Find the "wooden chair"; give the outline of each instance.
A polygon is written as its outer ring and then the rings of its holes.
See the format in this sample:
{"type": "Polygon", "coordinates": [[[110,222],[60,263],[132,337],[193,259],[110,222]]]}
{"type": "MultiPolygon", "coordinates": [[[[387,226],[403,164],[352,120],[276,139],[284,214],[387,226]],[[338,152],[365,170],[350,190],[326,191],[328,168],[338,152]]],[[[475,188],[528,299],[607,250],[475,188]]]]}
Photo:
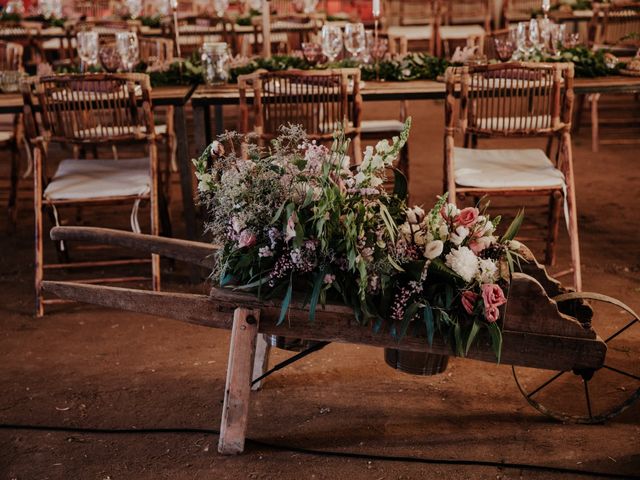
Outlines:
{"type": "MultiPolygon", "coordinates": [[[[19,160],[20,156],[19,147],[24,141],[21,115],[7,115],[7,126],[0,131],[0,148],[9,151],[11,158],[9,184],[8,207],[8,219],[10,231],[15,228],[17,217],[18,204],[17,200],[19,181],[19,160]]],[[[23,71],[22,61],[23,55],[23,49],[22,45],[10,42],[0,41],[0,71],[23,71]]]]}
{"type": "Polygon", "coordinates": [[[440,37],[440,27],[442,22],[441,13],[441,4],[439,0],[409,0],[398,2],[397,6],[390,2],[385,12],[385,31],[390,35],[407,38],[409,50],[425,50],[435,55],[440,55],[441,42],[440,37]]]}
{"type": "MultiPolygon", "coordinates": [[[[527,21],[532,18],[533,14],[541,9],[541,0],[503,0],[502,7],[502,26],[507,27],[512,23],[516,23],[522,21],[527,21]]],[[[552,0],[551,6],[559,2],[556,0],[552,0]]]]}
{"type": "MultiPolygon", "coordinates": [[[[589,44],[594,49],[607,49],[617,55],[626,56],[633,56],[640,46],[640,2],[621,2],[612,4],[594,4],[594,14],[589,26],[589,44]]],[[[637,131],[627,137],[623,135],[615,138],[600,138],[600,128],[602,121],[600,117],[600,102],[601,94],[597,93],[586,96],[591,105],[591,118],[592,152],[598,152],[600,143],[613,144],[623,143],[628,144],[640,143],[637,131]]],[[[618,113],[618,118],[610,119],[612,123],[619,127],[633,124],[634,120],[627,117],[619,118],[620,105],[615,105],[612,110],[618,113]]],[[[637,96],[629,100],[635,104],[638,109],[637,96]]],[[[628,110],[628,104],[621,107],[628,110]]]]}
{"type": "Polygon", "coordinates": [[[269,72],[259,71],[249,75],[239,76],[238,81],[240,96],[240,130],[245,133],[255,132],[263,142],[278,137],[280,126],[290,123],[301,125],[306,131],[309,138],[322,142],[332,142],[334,131],[342,124],[346,137],[352,139],[355,163],[359,163],[361,154],[360,143],[360,121],[361,97],[359,87],[360,69],[334,69],[319,71],[307,71],[293,70],[277,72],[269,72]],[[253,128],[250,129],[250,111],[247,99],[249,91],[253,94],[253,128]]]}
{"type": "Polygon", "coordinates": [[[80,18],[91,19],[97,19],[112,15],[114,13],[115,5],[114,0],[74,0],[73,10],[80,18]]]}
{"type": "Polygon", "coordinates": [[[439,28],[439,36],[442,43],[440,50],[445,57],[450,57],[457,46],[465,46],[471,38],[486,35],[491,31],[491,8],[492,4],[491,0],[444,0],[442,3],[442,24],[439,28]]]}
{"type": "MultiPolygon", "coordinates": [[[[408,116],[408,101],[403,99],[400,103],[399,114],[397,118],[392,118],[377,120],[361,120],[361,137],[363,141],[371,140],[372,141],[386,139],[399,134],[403,130],[405,122],[408,116]]],[[[387,39],[388,45],[388,52],[391,57],[402,57],[408,54],[408,43],[406,37],[400,37],[388,34],[389,33],[379,33],[379,38],[387,39]]],[[[409,146],[407,142],[401,150],[399,158],[396,166],[409,180],[409,146]]]]}
{"type": "Polygon", "coordinates": [[[560,212],[564,208],[569,232],[575,289],[579,291],[582,287],[571,139],[570,133],[573,98],[573,64],[514,63],[510,63],[463,67],[457,69],[449,68],[446,73],[445,138],[445,188],[451,201],[467,196],[478,197],[485,195],[518,196],[549,196],[549,229],[547,239],[546,264],[554,264],[560,212]],[[509,137],[556,137],[559,142],[558,161],[554,164],[541,149],[511,149],[489,150],[455,147],[455,136],[457,126],[463,135],[472,135],[484,138],[509,137]],[[459,127],[454,117],[456,86],[460,86],[459,109],[459,127]]]}
{"type": "MultiPolygon", "coordinates": [[[[193,53],[198,51],[204,42],[226,42],[232,49],[234,45],[234,34],[230,27],[227,19],[208,15],[189,15],[178,18],[178,30],[180,46],[180,52],[183,57],[187,57],[193,53]]],[[[164,25],[164,37],[173,39],[176,38],[174,21],[164,25]]],[[[178,47],[176,44],[176,52],[178,47]]]]}
{"type": "MultiPolygon", "coordinates": [[[[41,287],[45,270],[117,266],[150,262],[152,267],[152,289],[160,290],[160,261],[156,254],[150,259],[125,259],[44,264],[44,243],[43,216],[45,207],[50,209],[57,224],[59,217],[59,207],[132,204],[131,219],[132,231],[140,231],[137,212],[141,201],[150,201],[150,228],[152,236],[159,234],[159,210],[162,201],[158,184],[158,169],[155,132],[151,106],[151,89],[148,76],[143,74],[89,74],[85,75],[66,75],[31,78],[22,83],[25,119],[30,142],[34,149],[35,258],[36,316],[43,316],[45,305],[56,301],[43,298],[41,287]],[[47,169],[47,150],[51,142],[65,145],[69,144],[83,148],[95,145],[136,144],[147,147],[146,157],[127,160],[83,159],[75,158],[63,160],[51,177],[47,169]],[[40,122],[36,122],[38,110],[40,122]]],[[[99,278],[97,282],[110,283],[138,280],[142,277],[124,277],[120,278],[99,278]]],[[[66,253],[66,245],[60,244],[59,249],[66,253]]],[[[93,283],[97,280],[86,280],[93,283]]]]}

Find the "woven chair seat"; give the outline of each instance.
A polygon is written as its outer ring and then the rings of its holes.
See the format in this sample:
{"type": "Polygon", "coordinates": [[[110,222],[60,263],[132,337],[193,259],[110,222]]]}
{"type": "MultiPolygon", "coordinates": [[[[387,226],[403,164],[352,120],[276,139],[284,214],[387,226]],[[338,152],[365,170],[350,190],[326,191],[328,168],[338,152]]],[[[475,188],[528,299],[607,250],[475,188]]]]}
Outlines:
{"type": "Polygon", "coordinates": [[[524,188],[529,187],[536,188],[555,187],[562,188],[564,184],[564,175],[553,164],[541,149],[497,149],[485,150],[454,147],[455,181],[457,185],[475,188],[524,188]]]}
{"type": "Polygon", "coordinates": [[[53,177],[44,192],[44,197],[49,200],[93,199],[100,198],[128,196],[137,197],[148,195],[151,189],[151,180],[148,158],[138,158],[136,159],[117,160],[105,159],[66,159],[60,163],[53,177]]]}

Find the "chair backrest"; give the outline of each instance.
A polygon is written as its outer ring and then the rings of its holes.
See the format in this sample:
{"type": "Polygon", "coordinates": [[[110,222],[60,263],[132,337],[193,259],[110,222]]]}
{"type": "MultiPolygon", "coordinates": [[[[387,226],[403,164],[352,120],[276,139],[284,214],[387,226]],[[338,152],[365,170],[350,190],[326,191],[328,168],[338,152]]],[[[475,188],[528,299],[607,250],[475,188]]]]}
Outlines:
{"type": "Polygon", "coordinates": [[[74,0],[73,11],[79,15],[78,16],[92,19],[97,18],[101,18],[113,14],[115,5],[112,0],[74,0]]]}
{"type": "Polygon", "coordinates": [[[531,136],[552,135],[569,131],[571,124],[571,113],[573,101],[573,84],[574,68],[572,63],[557,63],[553,64],[537,63],[513,62],[509,63],[449,68],[445,75],[447,94],[446,127],[451,135],[456,124],[453,117],[456,86],[460,86],[459,120],[462,133],[486,137],[509,136],[531,136]]]}
{"type": "Polygon", "coordinates": [[[96,31],[101,36],[115,36],[116,33],[120,31],[130,31],[138,33],[141,27],[141,22],[136,20],[102,20],[98,19],[96,20],[86,21],[73,23],[68,25],[70,35],[75,36],[79,31],[90,30],[96,31]]]}
{"type": "Polygon", "coordinates": [[[603,46],[640,46],[640,38],[640,2],[622,2],[624,3],[604,4],[594,4],[594,14],[591,21],[590,28],[590,40],[592,45],[603,46]]]}
{"type": "MultiPolygon", "coordinates": [[[[488,60],[500,60],[496,46],[496,40],[501,41],[505,41],[509,39],[510,33],[509,27],[504,29],[494,30],[491,32],[484,35],[482,39],[478,38],[473,40],[472,44],[480,46],[479,51],[485,55],[488,60]]],[[[514,49],[515,51],[515,44],[514,49]]]]}
{"type": "Polygon", "coordinates": [[[441,4],[439,0],[400,0],[398,15],[400,25],[413,25],[432,24],[437,22],[441,4]]]}
{"type": "Polygon", "coordinates": [[[23,66],[22,62],[23,56],[23,46],[17,43],[2,41],[0,41],[0,71],[23,71],[23,66]]]}
{"type": "Polygon", "coordinates": [[[145,62],[149,67],[161,66],[171,62],[174,57],[174,42],[170,39],[158,37],[141,37],[138,39],[139,47],[139,53],[141,61],[145,62]]]}
{"type": "MultiPolygon", "coordinates": [[[[178,21],[178,34],[181,51],[183,55],[189,54],[199,49],[204,42],[210,42],[221,41],[232,45],[231,33],[229,32],[228,23],[226,19],[210,15],[190,15],[180,17],[178,21]]],[[[174,22],[170,22],[168,35],[175,39],[175,26],[174,22]]]]}
{"type": "Polygon", "coordinates": [[[110,144],[135,141],[155,142],[154,124],[151,109],[151,89],[148,75],[128,73],[129,74],[82,74],[33,77],[26,79],[21,85],[24,100],[25,116],[30,140],[36,142],[41,141],[68,144],[110,144]],[[36,112],[40,113],[41,124],[37,123],[35,117],[36,112]]]}
{"type": "Polygon", "coordinates": [[[330,140],[334,132],[341,123],[348,137],[359,136],[361,99],[359,90],[360,74],[359,69],[332,69],[320,71],[305,71],[293,70],[278,72],[259,72],[239,77],[238,82],[240,93],[241,131],[249,133],[249,110],[247,100],[247,92],[253,93],[254,131],[264,139],[274,138],[278,135],[280,126],[289,123],[302,125],[311,139],[330,140]]]}
{"type": "MultiPolygon", "coordinates": [[[[531,17],[533,13],[541,9],[541,0],[503,0],[502,9],[503,18],[507,24],[510,19],[521,19],[523,20],[531,17]]],[[[551,4],[552,6],[558,3],[558,0],[551,0],[551,4]]]]}
{"type": "Polygon", "coordinates": [[[484,27],[486,31],[490,30],[491,14],[492,0],[443,0],[443,22],[447,24],[480,24],[484,27]]]}

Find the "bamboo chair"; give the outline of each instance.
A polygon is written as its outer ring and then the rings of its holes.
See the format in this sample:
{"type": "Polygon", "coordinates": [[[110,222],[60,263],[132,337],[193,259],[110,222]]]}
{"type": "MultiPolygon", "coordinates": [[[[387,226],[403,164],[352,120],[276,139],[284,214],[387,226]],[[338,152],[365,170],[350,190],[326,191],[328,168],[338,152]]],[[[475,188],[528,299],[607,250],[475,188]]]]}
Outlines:
{"type": "MultiPolygon", "coordinates": [[[[0,130],[0,149],[9,150],[11,156],[8,199],[8,219],[9,229],[13,231],[16,225],[18,205],[17,201],[19,181],[19,163],[20,154],[19,147],[24,141],[21,115],[9,115],[7,118],[7,129],[0,130]]],[[[0,71],[23,71],[22,59],[23,57],[23,46],[19,44],[10,42],[0,41],[0,71]]]]}
{"type": "Polygon", "coordinates": [[[407,38],[409,50],[426,50],[430,53],[439,56],[441,52],[440,28],[442,21],[441,4],[439,0],[408,0],[399,2],[395,9],[392,2],[389,6],[389,14],[391,18],[385,18],[386,32],[390,35],[407,38]]]}
{"type": "MultiPolygon", "coordinates": [[[[541,0],[503,0],[502,7],[502,26],[506,28],[512,23],[516,23],[522,21],[527,21],[532,18],[535,12],[541,9],[541,0]]],[[[556,0],[552,0],[551,3],[552,6],[559,2],[556,0]]]]}
{"type": "Polygon", "coordinates": [[[245,133],[255,132],[263,143],[277,137],[281,126],[291,123],[301,125],[306,131],[309,138],[321,142],[332,142],[334,131],[342,124],[346,137],[352,140],[355,164],[361,161],[360,123],[361,99],[359,83],[360,79],[360,70],[356,68],[309,71],[292,70],[277,72],[259,71],[249,75],[239,76],[238,81],[240,97],[240,130],[245,133]],[[250,128],[250,109],[247,100],[249,91],[253,96],[253,128],[250,128]]]}
{"type": "Polygon", "coordinates": [[[442,24],[439,28],[439,36],[442,43],[440,50],[446,57],[450,57],[457,46],[463,46],[467,44],[471,38],[484,36],[491,31],[491,10],[492,4],[491,0],[444,0],[442,4],[442,24]]]}
{"type": "Polygon", "coordinates": [[[112,0],[74,0],[73,10],[77,13],[79,17],[87,19],[96,19],[105,17],[114,14],[115,4],[112,0]]]}
{"type": "MultiPolygon", "coordinates": [[[[25,119],[30,142],[34,151],[35,261],[36,316],[42,316],[46,305],[57,301],[43,298],[42,285],[45,270],[52,270],[117,266],[132,264],[152,263],[152,289],[160,290],[160,260],[156,254],[150,259],[128,259],[76,262],[62,262],[44,265],[43,209],[49,208],[58,224],[58,207],[132,204],[131,223],[133,231],[139,231],[137,211],[141,201],[150,201],[150,229],[152,235],[159,235],[159,208],[162,200],[158,184],[158,169],[155,134],[151,104],[151,89],[148,76],[143,74],[89,74],[85,75],[66,75],[30,78],[22,83],[25,119]],[[128,160],[68,159],[62,161],[51,177],[47,170],[47,147],[52,142],[64,145],[69,144],[80,146],[124,144],[136,143],[148,149],[147,157],[128,160]],[[40,123],[36,117],[36,108],[39,112],[40,123]]],[[[84,280],[90,283],[115,283],[142,279],[141,276],[84,280]]],[[[66,252],[66,246],[62,244],[57,246],[66,252]]]]}
{"type": "MultiPolygon", "coordinates": [[[[367,120],[361,120],[361,137],[363,141],[372,141],[386,139],[399,134],[403,130],[405,122],[408,116],[408,101],[403,99],[400,103],[399,115],[397,119],[367,120]]],[[[379,38],[387,39],[389,48],[388,50],[390,57],[402,57],[408,54],[408,43],[405,37],[400,37],[384,33],[380,33],[379,38]]],[[[407,142],[402,149],[396,166],[405,176],[409,180],[410,171],[409,164],[409,146],[407,142]]]]}
{"type": "MultiPolygon", "coordinates": [[[[633,56],[640,46],[640,2],[624,2],[613,4],[594,4],[594,13],[589,28],[589,43],[593,49],[604,49],[611,50],[615,55],[633,56]]],[[[597,93],[586,96],[591,105],[591,118],[592,152],[598,152],[600,143],[611,144],[635,144],[640,143],[637,133],[628,137],[600,138],[600,126],[601,122],[599,111],[601,94],[597,93]]],[[[630,123],[629,118],[619,118],[615,123],[621,126],[630,123]]],[[[630,101],[637,103],[637,96],[630,101]]]]}
{"type": "MultiPolygon", "coordinates": [[[[283,54],[289,54],[295,50],[300,50],[302,43],[310,42],[317,36],[319,28],[318,20],[312,16],[294,14],[290,15],[274,15],[270,17],[271,23],[270,28],[271,52],[283,54]]],[[[249,50],[248,45],[251,45],[251,53],[255,55],[263,53],[262,16],[253,17],[251,28],[234,25],[233,30],[238,40],[236,51],[247,54],[249,50]]]]}
{"type": "MultiPolygon", "coordinates": [[[[178,34],[179,38],[181,55],[187,57],[200,49],[203,43],[208,42],[226,42],[230,47],[234,47],[234,34],[230,27],[227,19],[208,15],[189,15],[178,18],[178,34]]],[[[164,25],[164,36],[168,38],[176,39],[175,25],[174,21],[164,25]]]]}
{"type": "Polygon", "coordinates": [[[485,195],[502,196],[549,196],[549,228],[547,237],[546,264],[555,264],[559,219],[563,204],[569,233],[575,290],[580,291],[582,286],[571,138],[570,134],[573,99],[573,64],[513,63],[463,67],[458,69],[449,68],[446,73],[445,136],[445,172],[444,187],[451,201],[468,196],[481,197],[485,195]],[[485,150],[455,147],[455,136],[457,126],[454,114],[456,86],[460,86],[459,109],[459,129],[463,135],[473,135],[485,138],[514,137],[556,137],[559,142],[557,162],[553,163],[541,149],[513,149],[485,150]]]}

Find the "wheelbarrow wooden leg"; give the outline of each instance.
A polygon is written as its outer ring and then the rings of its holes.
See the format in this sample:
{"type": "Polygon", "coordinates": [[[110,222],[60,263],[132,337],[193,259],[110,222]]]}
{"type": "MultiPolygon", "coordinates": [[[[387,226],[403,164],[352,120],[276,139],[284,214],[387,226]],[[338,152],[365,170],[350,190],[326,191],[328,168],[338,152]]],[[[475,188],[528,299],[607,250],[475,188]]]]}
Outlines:
{"type": "Polygon", "coordinates": [[[234,312],[234,319],[231,337],[223,408],[218,449],[221,454],[238,454],[243,453],[248,416],[252,376],[259,317],[259,310],[251,310],[238,307],[234,312]]]}
{"type": "MultiPolygon", "coordinates": [[[[269,337],[265,334],[259,334],[257,338],[254,362],[253,367],[252,381],[266,373],[268,366],[270,350],[270,345],[267,339],[269,337]]],[[[252,390],[256,391],[260,389],[264,380],[262,380],[252,385],[252,390]]]]}

